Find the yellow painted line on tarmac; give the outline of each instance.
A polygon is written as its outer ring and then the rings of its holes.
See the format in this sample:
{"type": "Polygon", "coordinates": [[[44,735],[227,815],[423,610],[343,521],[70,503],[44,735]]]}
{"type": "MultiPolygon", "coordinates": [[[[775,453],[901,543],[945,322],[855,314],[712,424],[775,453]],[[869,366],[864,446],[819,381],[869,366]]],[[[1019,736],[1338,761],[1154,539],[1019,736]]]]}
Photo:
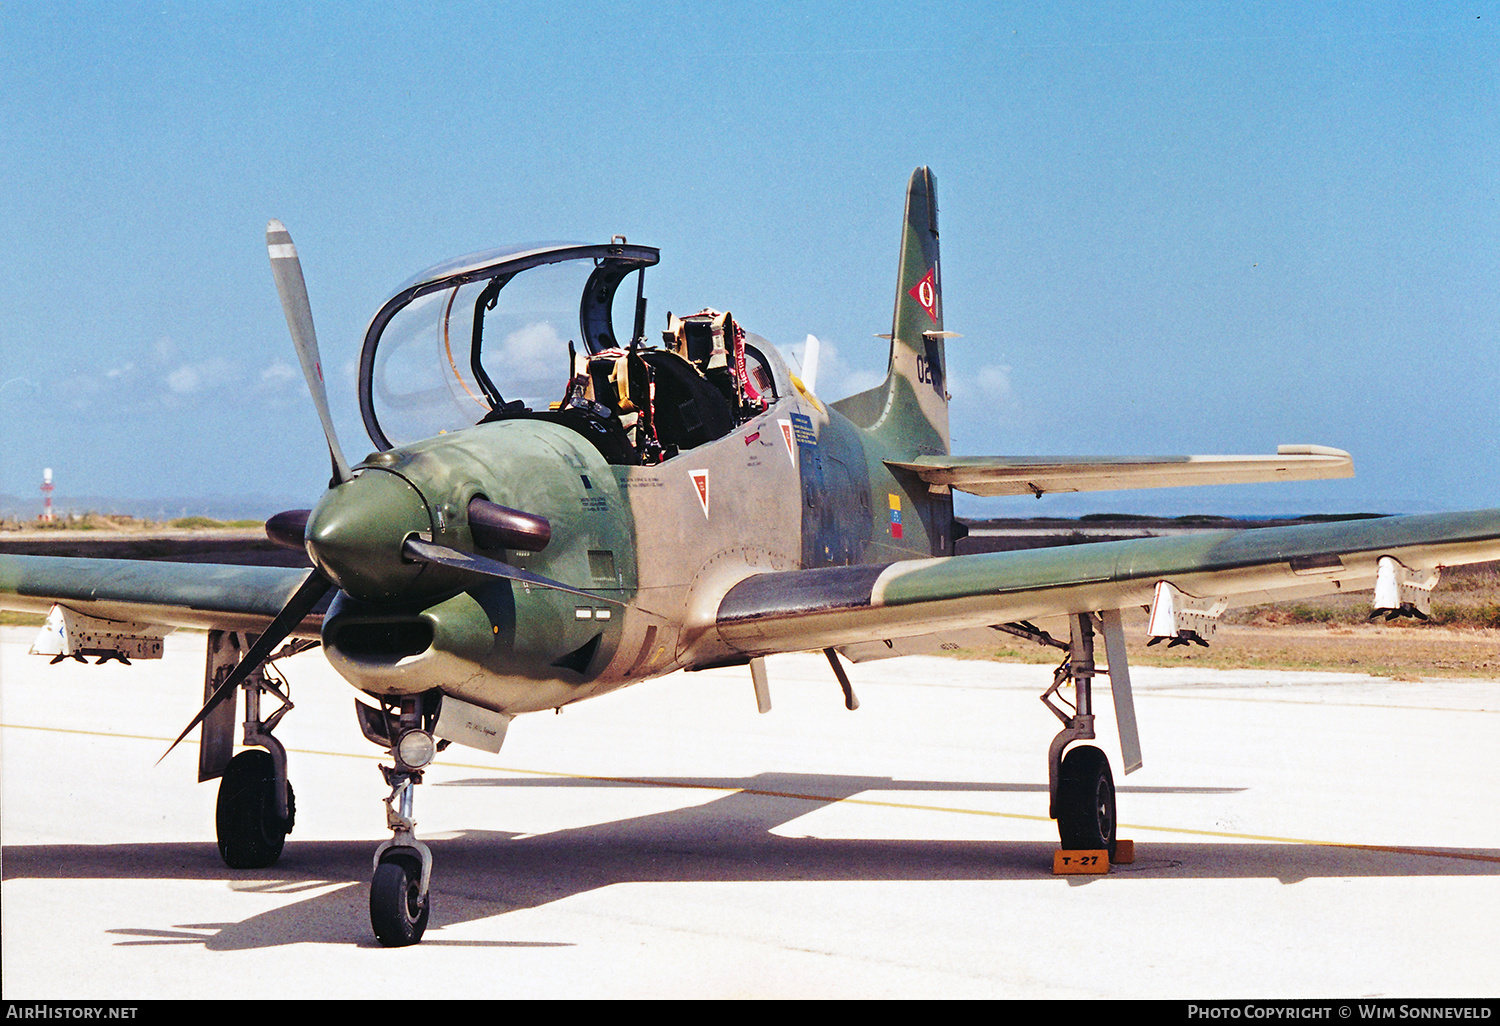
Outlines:
{"type": "MultiPolygon", "coordinates": [[[[1363,708],[1405,711],[1421,711],[1451,714],[1456,713],[1500,714],[1500,708],[1436,707],[1406,704],[1342,701],[1338,700],[1324,701],[1308,699],[1294,699],[1273,697],[1269,695],[1239,695],[1203,693],[1197,694],[1157,691],[1142,689],[1137,691],[1135,696],[1138,702],[1144,697],[1197,700],[1255,702],[1259,703],[1344,708],[1363,708]]],[[[1224,685],[1223,688],[1254,688],[1258,685],[1224,685]]],[[[1379,681],[1388,678],[1374,678],[1379,681]]]]}
{"type": "MultiPolygon", "coordinates": [[[[698,790],[785,798],[830,804],[842,804],[1050,823],[1050,817],[999,811],[751,788],[731,788],[714,785],[633,777],[595,775],[467,763],[443,762],[442,768],[472,770],[687,790],[698,790]]],[[[1122,823],[1118,827],[1123,831],[1146,831],[1247,841],[1308,845],[1500,864],[1500,856],[1405,846],[1364,844],[1191,828],[1122,823]]],[[[167,737],[15,724],[0,724],[0,729],[15,729],[169,743],[172,739],[167,737]]],[[[375,755],[288,748],[288,753],[378,761],[380,757],[375,755]]],[[[199,743],[185,738],[184,744],[199,743]]]]}
{"type": "MultiPolygon", "coordinates": [[[[501,767],[503,772],[540,776],[553,776],[569,779],[632,784],[689,790],[704,790],[796,799],[834,804],[846,804],[917,811],[927,811],[1050,823],[1050,817],[996,811],[857,798],[851,798],[750,788],[733,788],[640,778],[600,776],[501,767]]],[[[1361,844],[1221,831],[1121,823],[1120,830],[1173,833],[1230,839],[1319,846],[1487,862],[1500,864],[1500,856],[1411,847],[1361,844]]],[[[496,767],[472,767],[492,770],[496,767]]]]}
{"type": "MultiPolygon", "coordinates": [[[[28,730],[34,731],[129,740],[153,741],[169,745],[175,738],[164,736],[131,734],[116,732],[42,726],[38,725],[0,723],[0,729],[28,730]]],[[[288,753],[357,759],[368,761],[379,761],[380,756],[367,753],[352,753],[293,748],[287,748],[288,753]]],[[[190,737],[182,739],[181,746],[196,746],[201,743],[197,740],[190,737]]],[[[466,767],[492,769],[495,767],[477,767],[466,767]]],[[[443,765],[455,765],[450,762],[443,765]]]]}

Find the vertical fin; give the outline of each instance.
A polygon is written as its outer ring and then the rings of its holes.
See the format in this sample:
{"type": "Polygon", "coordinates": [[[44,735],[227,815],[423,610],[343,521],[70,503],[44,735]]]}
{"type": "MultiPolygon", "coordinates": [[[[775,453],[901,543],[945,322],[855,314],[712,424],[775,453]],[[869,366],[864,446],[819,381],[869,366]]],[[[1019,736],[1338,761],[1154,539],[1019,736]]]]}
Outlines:
{"type": "Polygon", "coordinates": [[[949,452],[949,428],[940,262],[934,177],[927,167],[915,170],[908,186],[892,332],[890,358],[883,410],[871,428],[888,446],[917,453],[940,454],[949,452]]]}

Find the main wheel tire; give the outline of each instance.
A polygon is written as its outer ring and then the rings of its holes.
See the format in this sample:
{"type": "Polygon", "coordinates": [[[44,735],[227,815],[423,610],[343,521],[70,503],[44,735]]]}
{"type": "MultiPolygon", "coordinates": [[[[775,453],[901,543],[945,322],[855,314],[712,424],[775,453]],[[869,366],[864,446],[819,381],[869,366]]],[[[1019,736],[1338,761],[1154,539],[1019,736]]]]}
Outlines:
{"type": "Polygon", "coordinates": [[[420,861],[408,855],[385,856],[377,867],[371,884],[370,899],[371,924],[378,941],[385,947],[407,946],[420,942],[428,922],[431,904],[429,894],[422,891],[420,861]]]}
{"type": "Polygon", "coordinates": [[[251,749],[236,755],[227,766],[221,780],[216,807],[216,831],[221,858],[231,868],[264,868],[273,865],[281,854],[286,836],[292,828],[295,805],[291,785],[287,784],[288,816],[284,821],[277,813],[276,806],[274,764],[270,753],[259,749],[251,749]]]}
{"type": "Polygon", "coordinates": [[[1092,746],[1081,746],[1068,752],[1062,763],[1058,791],[1058,826],[1062,848],[1072,850],[1088,850],[1107,849],[1112,859],[1116,849],[1116,815],[1115,792],[1112,775],[1107,758],[1101,750],[1092,746]]]}

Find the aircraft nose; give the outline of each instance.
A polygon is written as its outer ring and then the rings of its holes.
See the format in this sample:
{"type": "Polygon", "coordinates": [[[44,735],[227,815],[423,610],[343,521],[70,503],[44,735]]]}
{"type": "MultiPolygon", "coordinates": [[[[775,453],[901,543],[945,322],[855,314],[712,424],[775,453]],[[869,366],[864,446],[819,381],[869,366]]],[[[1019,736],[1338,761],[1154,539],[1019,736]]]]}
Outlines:
{"type": "Polygon", "coordinates": [[[431,538],[432,522],[428,507],[418,490],[398,474],[370,467],[357,476],[329,490],[309,516],[305,546],[314,564],[343,590],[357,599],[377,602],[398,597],[410,587],[424,568],[403,558],[401,550],[405,539],[416,533],[431,538]]]}

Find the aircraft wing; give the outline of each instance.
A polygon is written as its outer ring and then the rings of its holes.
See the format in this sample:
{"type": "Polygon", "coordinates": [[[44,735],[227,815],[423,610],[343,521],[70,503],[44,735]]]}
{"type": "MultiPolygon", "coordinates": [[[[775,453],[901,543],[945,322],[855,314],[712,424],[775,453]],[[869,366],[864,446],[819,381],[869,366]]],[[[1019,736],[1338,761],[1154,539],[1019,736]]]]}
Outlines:
{"type": "Polygon", "coordinates": [[[866,645],[1059,615],[1152,605],[1157,583],[1165,581],[1187,596],[1245,605],[1338,591],[1375,588],[1383,556],[1398,562],[1386,570],[1419,581],[1439,567],[1500,559],[1500,509],[1261,529],[1216,531],[1165,538],[1153,538],[763,574],[746,578],[727,592],[717,611],[717,633],[731,647],[751,657],[785,651],[866,645]]]}
{"type": "MultiPolygon", "coordinates": [[[[46,613],[55,602],[94,618],[176,627],[263,632],[312,572],[308,569],[45,556],[0,555],[0,609],[46,613]]],[[[294,633],[298,636],[317,637],[321,616],[309,616],[294,633]]]]}
{"type": "Polygon", "coordinates": [[[1348,452],[1318,445],[1282,445],[1275,455],[1205,455],[1122,457],[978,457],[924,456],[908,462],[887,461],[889,466],[914,472],[928,484],[943,485],[983,496],[1071,492],[1353,477],[1353,462],[1348,452]]]}

